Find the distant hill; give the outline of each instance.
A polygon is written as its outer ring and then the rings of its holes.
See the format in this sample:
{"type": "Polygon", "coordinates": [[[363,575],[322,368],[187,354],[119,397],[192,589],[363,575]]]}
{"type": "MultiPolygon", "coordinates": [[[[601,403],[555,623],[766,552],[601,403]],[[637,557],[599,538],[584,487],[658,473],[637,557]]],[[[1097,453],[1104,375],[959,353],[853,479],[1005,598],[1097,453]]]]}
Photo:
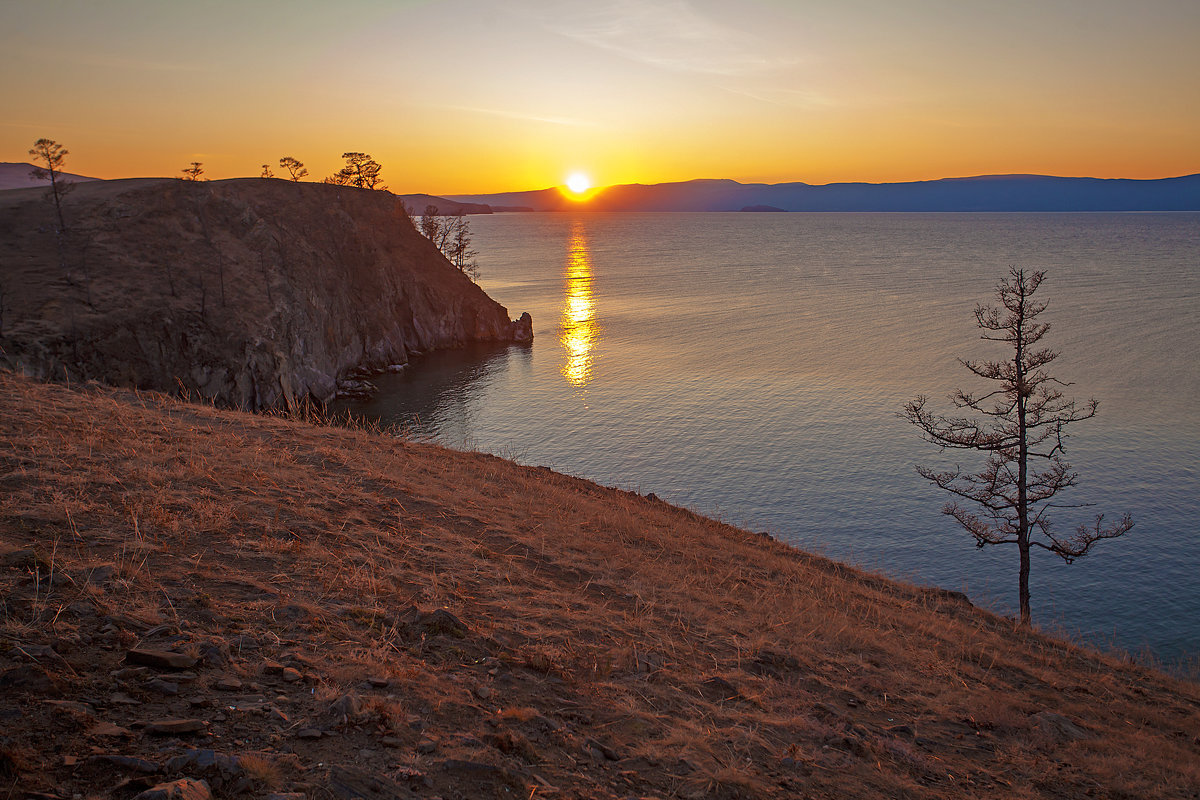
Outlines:
{"type": "Polygon", "coordinates": [[[584,210],[597,211],[735,211],[757,207],[771,207],[786,211],[941,212],[994,211],[1200,211],[1200,174],[1179,177],[1149,180],[1080,178],[1033,175],[995,175],[899,183],[839,183],[816,186],[804,183],[744,184],[731,180],[700,180],[649,185],[631,184],[606,187],[585,202],[572,201],[557,189],[483,195],[455,196],[450,199],[488,204],[494,209],[503,206],[523,206],[538,211],[584,210]]]}
{"type": "Polygon", "coordinates": [[[461,212],[468,215],[493,213],[493,208],[486,204],[457,201],[452,199],[424,194],[406,194],[397,196],[412,212],[416,216],[421,216],[429,205],[437,208],[440,215],[453,215],[461,212]]]}
{"type": "MultiPolygon", "coordinates": [[[[36,186],[49,186],[49,180],[39,180],[33,177],[31,173],[36,168],[34,164],[15,162],[0,162],[0,191],[9,189],[28,188],[36,186]]],[[[64,172],[60,175],[69,182],[95,181],[100,179],[64,172]]]]}

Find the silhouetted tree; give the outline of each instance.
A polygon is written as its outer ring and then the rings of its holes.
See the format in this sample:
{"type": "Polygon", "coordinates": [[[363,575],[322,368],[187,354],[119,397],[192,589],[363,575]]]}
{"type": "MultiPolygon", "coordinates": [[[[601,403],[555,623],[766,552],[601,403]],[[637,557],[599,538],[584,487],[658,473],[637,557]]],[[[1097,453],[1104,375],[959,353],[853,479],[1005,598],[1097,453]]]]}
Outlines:
{"type": "Polygon", "coordinates": [[[260,177],[266,179],[275,177],[269,165],[269,164],[264,163],[262,166],[262,172],[260,177]]]}
{"type": "Polygon", "coordinates": [[[345,152],[342,156],[346,163],[344,167],[332,176],[326,178],[324,182],[340,185],[348,185],[370,189],[387,190],[383,184],[380,175],[382,168],[380,164],[372,159],[369,154],[354,152],[345,152]]]}
{"type": "Polygon", "coordinates": [[[1067,535],[1057,535],[1052,528],[1048,513],[1054,508],[1079,507],[1050,502],[1059,492],[1076,484],[1077,475],[1062,457],[1067,425],[1093,417],[1099,404],[1094,399],[1079,407],[1056,387],[1064,385],[1044,369],[1060,355],[1056,350],[1037,346],[1051,326],[1036,319],[1048,305],[1032,299],[1046,274],[1014,268],[996,288],[999,306],[978,304],[974,314],[984,340],[1001,342],[1012,348],[1011,356],[1001,361],[959,361],[974,375],[999,385],[979,395],[958,389],[950,396],[955,408],[965,410],[969,416],[941,416],[926,410],[927,398],[921,395],[906,405],[902,416],[922,430],[924,439],[944,449],[971,449],[987,453],[986,465],[977,473],[963,473],[959,467],[945,472],[918,466],[919,474],[956,497],[979,507],[974,511],[953,500],[943,508],[974,538],[978,547],[997,544],[1016,544],[1019,552],[1019,597],[1021,626],[1030,624],[1029,572],[1031,547],[1036,546],[1056,554],[1068,563],[1085,555],[1096,542],[1121,536],[1134,525],[1128,513],[1116,524],[1105,526],[1101,515],[1067,535]]]}
{"type": "Polygon", "coordinates": [[[288,171],[292,180],[296,182],[309,174],[303,163],[296,159],[290,156],[285,156],[279,160],[279,165],[288,171]]]}
{"type": "Polygon", "coordinates": [[[439,213],[439,208],[432,204],[426,206],[418,224],[418,230],[435,245],[452,264],[473,280],[478,280],[479,270],[476,258],[478,252],[470,247],[472,239],[468,221],[464,212],[460,209],[453,214],[444,215],[439,213]]]}
{"type": "Polygon", "coordinates": [[[478,280],[479,274],[478,264],[476,259],[477,251],[470,247],[472,239],[467,218],[463,211],[459,210],[456,214],[452,215],[450,219],[451,234],[446,256],[452,264],[474,281],[478,280]]]}
{"type": "Polygon", "coordinates": [[[195,161],[190,163],[190,166],[180,171],[184,173],[184,180],[198,181],[203,173],[202,162],[195,161]]]}
{"type": "Polygon", "coordinates": [[[50,196],[54,203],[58,219],[60,232],[66,232],[66,227],[62,211],[62,198],[75,186],[62,180],[61,169],[69,152],[60,144],[52,139],[40,138],[29,151],[29,155],[45,166],[35,166],[31,174],[36,180],[50,180],[50,196]]]}
{"type": "Polygon", "coordinates": [[[426,206],[418,224],[418,231],[433,243],[443,253],[449,238],[449,229],[445,224],[445,218],[440,214],[437,206],[431,204],[426,206]]]}

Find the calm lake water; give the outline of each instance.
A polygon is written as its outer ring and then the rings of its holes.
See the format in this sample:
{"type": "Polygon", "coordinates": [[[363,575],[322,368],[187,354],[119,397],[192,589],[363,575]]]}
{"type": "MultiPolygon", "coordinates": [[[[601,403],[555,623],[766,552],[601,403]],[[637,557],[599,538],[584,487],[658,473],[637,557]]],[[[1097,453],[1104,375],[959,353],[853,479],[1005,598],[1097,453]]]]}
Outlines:
{"type": "Polygon", "coordinates": [[[948,497],[915,474],[914,464],[980,466],[975,453],[940,454],[897,415],[906,401],[923,392],[948,411],[948,392],[979,386],[955,358],[1004,358],[1003,346],[979,340],[972,312],[1013,264],[1049,272],[1039,296],[1049,302],[1050,344],[1063,352],[1053,369],[1078,400],[1100,399],[1099,416],[1071,427],[1066,455],[1082,479],[1063,499],[1097,506],[1059,512],[1059,531],[1102,513],[1133,513],[1136,528],[1072,565],[1035,551],[1030,585],[1036,623],[1095,643],[1149,651],[1165,661],[1197,658],[1200,640],[1200,214],[642,214],[523,214],[471,217],[486,291],[516,314],[531,312],[536,336],[533,346],[472,350],[432,356],[403,374],[382,377],[381,394],[356,411],[407,425],[418,435],[643,492],[889,575],[966,592],[976,602],[1008,614],[1016,605],[1017,551],[1012,545],[979,549],[940,509],[948,497]]]}

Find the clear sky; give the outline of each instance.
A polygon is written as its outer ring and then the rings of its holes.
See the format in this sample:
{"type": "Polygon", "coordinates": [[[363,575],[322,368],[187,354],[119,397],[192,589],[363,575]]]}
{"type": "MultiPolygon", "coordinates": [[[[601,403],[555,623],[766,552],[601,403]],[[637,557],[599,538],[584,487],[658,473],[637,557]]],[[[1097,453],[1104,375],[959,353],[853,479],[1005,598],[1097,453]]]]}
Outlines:
{"type": "Polygon", "coordinates": [[[1155,178],[1200,172],[1200,0],[808,0],[495,0],[344,0],[340,2],[215,0],[1,0],[0,19],[0,161],[24,161],[35,138],[52,137],[70,148],[67,170],[99,177],[176,174],[192,160],[202,161],[210,178],[258,175],[262,164],[292,154],[318,179],[340,168],[343,150],[368,152],[384,165],[383,175],[392,191],[448,194],[546,188],[581,170],[600,184],[724,177],[763,182],[897,181],[996,173],[1155,178]]]}

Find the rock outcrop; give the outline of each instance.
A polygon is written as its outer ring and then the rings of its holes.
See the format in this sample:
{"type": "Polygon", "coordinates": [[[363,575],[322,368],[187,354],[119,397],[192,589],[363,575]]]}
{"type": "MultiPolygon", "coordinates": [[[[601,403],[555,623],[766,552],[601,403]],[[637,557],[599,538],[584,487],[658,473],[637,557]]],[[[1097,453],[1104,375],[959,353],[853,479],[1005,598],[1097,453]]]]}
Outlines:
{"type": "Polygon", "coordinates": [[[80,184],[64,205],[68,231],[59,235],[41,189],[0,192],[0,357],[10,367],[32,376],[70,381],[94,379],[111,384],[174,391],[244,409],[288,408],[309,398],[324,401],[334,396],[340,378],[408,363],[412,356],[473,341],[528,342],[533,336],[529,314],[515,321],[416,231],[393,194],[342,187],[259,179],[201,182],[141,179],[80,184]]]}

